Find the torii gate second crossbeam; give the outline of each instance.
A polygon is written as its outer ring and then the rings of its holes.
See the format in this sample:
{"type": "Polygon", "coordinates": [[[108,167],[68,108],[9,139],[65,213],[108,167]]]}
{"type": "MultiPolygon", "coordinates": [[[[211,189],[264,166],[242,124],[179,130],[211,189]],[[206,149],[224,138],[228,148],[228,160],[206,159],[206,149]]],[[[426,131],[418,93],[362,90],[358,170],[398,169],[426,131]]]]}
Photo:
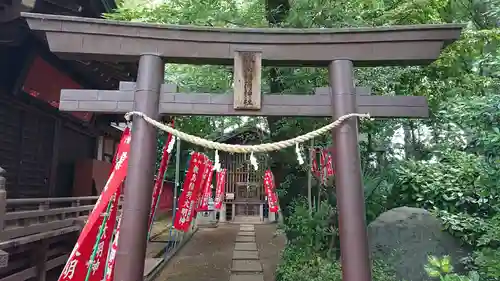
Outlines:
{"type": "MultiPolygon", "coordinates": [[[[240,109],[235,109],[233,104],[234,94],[206,93],[179,93],[175,84],[162,84],[160,94],[158,112],[162,114],[175,115],[193,115],[218,116],[223,115],[256,116],[312,117],[331,117],[331,92],[330,87],[317,87],[313,93],[273,94],[262,94],[262,104],[258,110],[240,109]]],[[[123,114],[135,110],[134,93],[137,84],[133,82],[120,82],[119,90],[94,90],[66,89],[61,92],[59,109],[65,111],[95,112],[97,114],[123,114]]],[[[356,100],[356,113],[368,113],[373,117],[386,117],[423,118],[428,117],[428,110],[426,98],[421,96],[381,96],[371,95],[371,88],[357,87],[355,91],[357,95],[356,100]]]]}
{"type": "MultiPolygon", "coordinates": [[[[61,109],[75,111],[79,110],[118,113],[133,109],[156,119],[163,114],[270,115],[305,116],[324,116],[329,113],[335,119],[343,115],[365,110],[375,117],[427,117],[425,99],[418,97],[393,97],[361,95],[354,87],[353,66],[406,65],[420,65],[429,63],[437,58],[442,48],[459,37],[462,25],[434,25],[347,29],[232,29],[178,26],[122,22],[61,16],[29,14],[23,14],[31,29],[40,31],[52,51],[66,58],[117,61],[139,61],[138,77],[134,88],[124,94],[122,89],[114,93],[94,91],[64,92],[61,109]],[[234,97],[208,94],[192,95],[169,92],[163,86],[165,61],[201,64],[234,64],[235,80],[234,97]],[[329,95],[321,96],[320,91],[312,96],[261,96],[260,81],[262,64],[273,66],[327,66],[329,70],[330,88],[329,95]],[[299,111],[294,113],[282,108],[292,106],[299,111]],[[409,101],[416,102],[416,106],[409,106],[409,101]]],[[[334,156],[339,215],[339,226],[343,281],[372,281],[365,221],[364,201],[358,142],[357,120],[351,119],[343,123],[332,132],[337,151],[334,156]]],[[[156,130],[139,117],[134,121],[125,200],[115,275],[115,281],[137,281],[142,279],[146,246],[146,240],[155,156],[156,130]]]]}

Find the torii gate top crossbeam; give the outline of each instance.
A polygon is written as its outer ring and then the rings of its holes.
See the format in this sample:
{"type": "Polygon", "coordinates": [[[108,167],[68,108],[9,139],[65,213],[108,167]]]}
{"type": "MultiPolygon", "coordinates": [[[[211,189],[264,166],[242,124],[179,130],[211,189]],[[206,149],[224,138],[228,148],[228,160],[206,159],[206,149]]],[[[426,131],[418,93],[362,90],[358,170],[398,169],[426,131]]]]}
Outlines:
{"type": "Polygon", "coordinates": [[[54,15],[23,13],[23,16],[32,30],[42,31],[52,52],[70,59],[83,59],[103,61],[136,61],[140,55],[147,53],[161,55],[167,62],[201,64],[233,64],[235,51],[243,51],[262,52],[262,64],[276,66],[284,65],[297,66],[327,66],[331,60],[344,58],[349,59],[357,66],[402,65],[417,65],[428,64],[437,58],[442,48],[454,41],[460,36],[462,25],[455,24],[381,27],[374,28],[322,29],[254,29],[246,28],[232,29],[135,23],[54,15]]]}

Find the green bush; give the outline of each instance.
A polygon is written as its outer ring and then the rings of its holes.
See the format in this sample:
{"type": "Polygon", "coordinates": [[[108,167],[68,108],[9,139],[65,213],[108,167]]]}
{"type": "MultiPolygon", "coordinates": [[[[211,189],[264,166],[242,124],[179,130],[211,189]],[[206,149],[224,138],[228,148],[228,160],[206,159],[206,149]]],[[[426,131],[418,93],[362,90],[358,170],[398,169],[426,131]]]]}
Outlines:
{"type": "Polygon", "coordinates": [[[477,269],[479,273],[483,280],[490,281],[495,281],[500,280],[500,252],[496,249],[489,248],[485,248],[475,252],[474,257],[474,262],[477,269]]]}
{"type": "Polygon", "coordinates": [[[480,281],[480,277],[478,273],[472,270],[467,276],[459,275],[453,272],[453,268],[451,264],[450,257],[446,256],[440,259],[431,255],[428,259],[428,265],[426,265],[425,270],[430,278],[439,278],[440,281],[480,281]]]}
{"type": "MultiPolygon", "coordinates": [[[[276,273],[276,280],[279,281],[333,281],[342,279],[341,267],[338,258],[340,254],[338,247],[338,230],[336,224],[336,214],[335,209],[326,202],[321,203],[319,208],[310,213],[305,200],[301,199],[292,202],[290,215],[285,219],[285,223],[279,227],[287,233],[288,242],[282,253],[281,262],[278,266],[276,273]]],[[[395,280],[394,273],[381,263],[375,262],[373,266],[373,280],[380,281],[390,281],[395,280]]]]}
{"type": "Polygon", "coordinates": [[[405,161],[395,169],[397,180],[392,191],[388,202],[395,205],[390,207],[409,206],[428,209],[428,210],[437,209],[456,214],[464,213],[473,216],[479,216],[485,218],[493,217],[498,211],[500,204],[500,196],[498,196],[497,177],[499,171],[490,165],[485,157],[454,150],[442,151],[436,161],[405,161]]]}
{"type": "Polygon", "coordinates": [[[284,224],[279,226],[287,235],[288,240],[290,244],[301,249],[311,255],[315,253],[326,256],[338,256],[337,248],[338,244],[338,230],[336,226],[335,215],[335,209],[325,202],[321,203],[318,209],[310,213],[305,199],[300,199],[290,203],[291,214],[284,219],[284,224]]]}
{"type": "Polygon", "coordinates": [[[306,280],[313,281],[327,281],[341,280],[341,270],[339,264],[333,260],[324,258],[319,255],[304,248],[295,246],[288,244],[282,253],[281,263],[278,265],[276,273],[276,281],[302,281],[306,280]]]}
{"type": "MultiPolygon", "coordinates": [[[[282,253],[282,258],[281,262],[278,266],[276,273],[276,281],[342,281],[342,276],[341,266],[339,260],[322,257],[315,253],[311,253],[303,248],[293,246],[289,244],[282,253]]],[[[373,279],[375,281],[396,281],[396,278],[394,274],[388,267],[383,264],[378,262],[374,262],[372,271],[373,279]]]]}

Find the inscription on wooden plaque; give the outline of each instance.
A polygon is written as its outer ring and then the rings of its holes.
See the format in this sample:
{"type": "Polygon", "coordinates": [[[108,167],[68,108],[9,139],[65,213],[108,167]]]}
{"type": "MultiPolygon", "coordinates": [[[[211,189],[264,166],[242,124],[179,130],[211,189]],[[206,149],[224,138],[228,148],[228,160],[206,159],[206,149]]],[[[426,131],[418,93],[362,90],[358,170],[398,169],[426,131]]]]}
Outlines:
{"type": "Polygon", "coordinates": [[[236,51],[234,58],[234,109],[241,110],[261,110],[261,80],[262,56],[260,52],[244,51],[236,51]]]}

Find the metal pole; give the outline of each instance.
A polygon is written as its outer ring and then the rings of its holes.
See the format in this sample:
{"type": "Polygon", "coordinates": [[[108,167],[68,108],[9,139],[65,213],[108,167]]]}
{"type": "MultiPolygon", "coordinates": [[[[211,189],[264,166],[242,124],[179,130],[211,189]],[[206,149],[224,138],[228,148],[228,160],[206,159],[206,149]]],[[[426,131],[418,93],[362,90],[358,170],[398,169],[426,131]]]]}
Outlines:
{"type": "Polygon", "coordinates": [[[308,191],[307,195],[308,197],[308,201],[309,213],[312,214],[312,173],[313,157],[311,157],[312,155],[312,150],[310,149],[314,149],[314,139],[311,139],[310,143],[309,156],[310,160],[309,158],[308,178],[308,191]]]}
{"type": "MultiPolygon", "coordinates": [[[[177,190],[180,185],[180,171],[181,141],[180,139],[176,139],[176,161],[175,180],[173,194],[173,202],[171,226],[170,227],[169,232],[168,247],[170,248],[172,233],[174,230],[175,237],[173,245],[171,249],[175,249],[177,245],[177,233],[178,231],[173,229],[174,223],[177,207],[177,190]]],[[[170,253],[169,249],[168,248],[166,252],[165,250],[165,257],[167,257],[170,253]]]]}
{"type": "MultiPolygon", "coordinates": [[[[118,250],[116,260],[115,281],[134,281],[143,280],[144,266],[146,253],[149,216],[151,208],[155,161],[156,157],[156,129],[141,118],[134,118],[133,123],[130,153],[126,182],[125,197],[118,250]]],[[[145,54],[140,57],[135,93],[135,110],[143,112],[154,119],[158,119],[158,110],[160,90],[164,75],[164,64],[161,58],[156,55],[145,54]]]]}
{"type": "MultiPolygon", "coordinates": [[[[175,187],[173,193],[173,219],[175,218],[175,215],[177,207],[177,191],[180,185],[180,171],[181,151],[181,140],[177,138],[176,149],[176,161],[175,180],[175,187]]],[[[173,224],[173,220],[172,221],[172,226],[173,224]]]]}
{"type": "MultiPolygon", "coordinates": [[[[335,180],[337,195],[337,204],[339,212],[339,228],[342,268],[343,281],[371,281],[371,272],[365,216],[365,209],[358,141],[357,119],[349,119],[333,130],[332,135],[336,146],[334,160],[337,174],[335,180]]],[[[330,86],[332,90],[332,107],[334,119],[346,114],[356,112],[356,97],[354,89],[353,70],[352,60],[335,60],[330,63],[329,70],[330,86]]]]}
{"type": "Polygon", "coordinates": [[[7,204],[6,200],[6,179],[5,177],[6,171],[0,167],[0,241],[3,241],[2,232],[3,234],[4,227],[4,223],[7,204]]]}
{"type": "Polygon", "coordinates": [[[321,184],[319,184],[318,187],[318,192],[317,205],[317,209],[318,213],[320,211],[321,203],[321,193],[323,185],[321,184]]]}

